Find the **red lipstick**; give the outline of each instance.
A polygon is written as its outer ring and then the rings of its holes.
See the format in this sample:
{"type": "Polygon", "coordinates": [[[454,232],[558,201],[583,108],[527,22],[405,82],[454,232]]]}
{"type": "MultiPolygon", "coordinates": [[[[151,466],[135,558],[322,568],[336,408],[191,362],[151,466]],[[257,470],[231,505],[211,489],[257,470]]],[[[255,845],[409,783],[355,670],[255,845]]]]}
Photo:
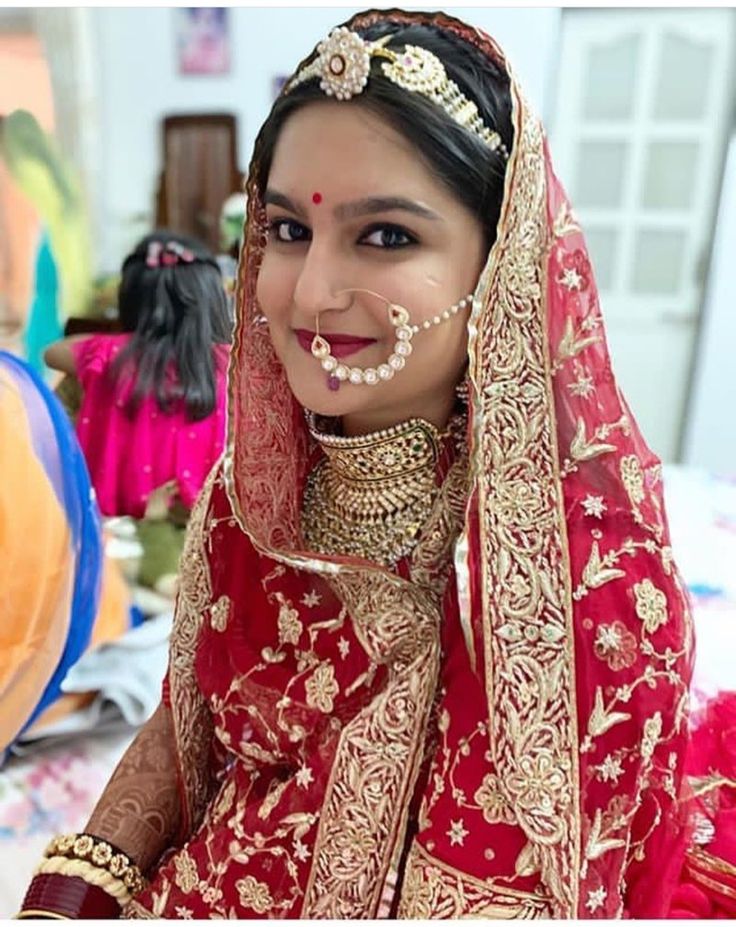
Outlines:
{"type": "MultiPolygon", "coordinates": [[[[353,354],[372,344],[376,343],[376,339],[370,338],[364,338],[349,334],[321,333],[321,336],[330,344],[331,354],[336,358],[343,358],[353,354]]],[[[300,345],[307,353],[311,353],[311,345],[316,332],[300,329],[296,329],[295,333],[300,345]]]]}

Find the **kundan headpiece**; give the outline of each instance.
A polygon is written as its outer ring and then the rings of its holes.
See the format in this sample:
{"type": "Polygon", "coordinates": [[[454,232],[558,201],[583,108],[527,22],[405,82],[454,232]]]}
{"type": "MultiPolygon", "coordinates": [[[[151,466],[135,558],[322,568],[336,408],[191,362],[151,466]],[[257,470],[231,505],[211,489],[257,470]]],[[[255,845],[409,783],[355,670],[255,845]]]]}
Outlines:
{"type": "Polygon", "coordinates": [[[368,83],[372,56],[386,59],[381,65],[384,76],[403,89],[420,94],[442,108],[452,120],[477,136],[493,151],[498,151],[506,161],[510,157],[499,133],[485,126],[475,103],[466,97],[455,82],[449,79],[443,64],[430,50],[407,44],[401,53],[385,47],[391,36],[386,36],[374,42],[366,42],[360,35],[343,26],[333,29],[327,39],[317,45],[317,57],[298,72],[286,86],[284,92],[288,93],[297,86],[316,77],[320,77],[320,87],[326,95],[342,100],[348,100],[362,92],[368,83]]]}

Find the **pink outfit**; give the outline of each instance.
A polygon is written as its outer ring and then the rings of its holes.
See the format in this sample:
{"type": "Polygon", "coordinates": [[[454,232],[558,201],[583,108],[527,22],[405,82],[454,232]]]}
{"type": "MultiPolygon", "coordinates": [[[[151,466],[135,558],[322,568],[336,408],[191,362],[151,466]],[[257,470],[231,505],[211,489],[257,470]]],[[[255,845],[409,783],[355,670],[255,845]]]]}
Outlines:
{"type": "Polygon", "coordinates": [[[102,513],[108,516],[128,515],[142,518],[150,492],[170,480],[176,479],[184,505],[191,507],[209,471],[222,452],[224,442],[226,411],[226,373],[230,345],[216,345],[216,407],[211,415],[200,421],[188,421],[183,405],[172,414],[162,413],[153,396],[146,396],[131,419],[125,413],[124,404],[131,389],[130,381],[126,378],[116,386],[111,385],[106,374],[116,355],[127,344],[131,334],[95,335],[72,344],[77,371],[84,393],[77,423],[77,432],[87,463],[102,513]]]}

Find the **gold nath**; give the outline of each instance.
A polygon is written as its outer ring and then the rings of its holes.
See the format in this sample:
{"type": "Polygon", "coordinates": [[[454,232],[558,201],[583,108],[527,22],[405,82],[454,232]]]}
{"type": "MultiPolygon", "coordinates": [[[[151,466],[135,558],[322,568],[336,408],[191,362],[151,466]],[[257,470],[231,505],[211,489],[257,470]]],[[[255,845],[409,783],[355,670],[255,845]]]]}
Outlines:
{"type": "Polygon", "coordinates": [[[324,554],[354,556],[391,567],[411,552],[431,512],[438,490],[435,471],[443,436],[435,426],[421,419],[412,419],[399,425],[364,436],[344,437],[324,433],[317,428],[315,416],[309,415],[309,426],[311,435],[320,445],[325,455],[310,474],[305,491],[302,519],[302,530],[307,547],[324,554]]]}
{"type": "Polygon", "coordinates": [[[391,36],[386,36],[374,42],[367,42],[359,35],[343,26],[335,28],[317,47],[317,57],[298,72],[285,86],[284,93],[288,93],[298,85],[315,78],[320,78],[320,88],[327,96],[333,96],[338,100],[348,100],[364,91],[368,81],[372,56],[386,59],[381,66],[384,76],[393,83],[408,91],[420,94],[442,108],[452,120],[478,137],[493,151],[498,151],[505,161],[509,155],[499,133],[487,127],[481,117],[476,104],[465,96],[454,81],[450,80],[440,59],[429,50],[408,44],[401,53],[385,47],[391,36]]]}

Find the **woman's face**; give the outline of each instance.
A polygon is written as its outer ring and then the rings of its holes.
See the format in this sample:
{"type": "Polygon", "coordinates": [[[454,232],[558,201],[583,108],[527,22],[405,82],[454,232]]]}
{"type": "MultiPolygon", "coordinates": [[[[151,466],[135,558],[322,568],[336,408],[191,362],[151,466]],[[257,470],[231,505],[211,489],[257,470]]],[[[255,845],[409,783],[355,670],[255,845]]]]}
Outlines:
{"type": "Polygon", "coordinates": [[[265,197],[270,236],[258,278],[257,292],[260,308],[267,319],[274,348],[285,369],[293,393],[304,407],[324,415],[342,417],[346,433],[358,433],[389,426],[415,415],[443,426],[453,405],[455,388],[467,359],[467,308],[425,331],[421,326],[474,291],[485,257],[481,223],[435,178],[411,144],[380,117],[353,103],[322,101],[306,105],[287,119],[276,144],[265,197]],[[384,301],[363,292],[344,292],[355,288],[371,290],[408,310],[411,324],[420,326],[404,368],[376,386],[341,382],[338,390],[328,388],[328,375],[309,351],[317,326],[340,363],[365,369],[387,363],[397,338],[384,301]]]}

